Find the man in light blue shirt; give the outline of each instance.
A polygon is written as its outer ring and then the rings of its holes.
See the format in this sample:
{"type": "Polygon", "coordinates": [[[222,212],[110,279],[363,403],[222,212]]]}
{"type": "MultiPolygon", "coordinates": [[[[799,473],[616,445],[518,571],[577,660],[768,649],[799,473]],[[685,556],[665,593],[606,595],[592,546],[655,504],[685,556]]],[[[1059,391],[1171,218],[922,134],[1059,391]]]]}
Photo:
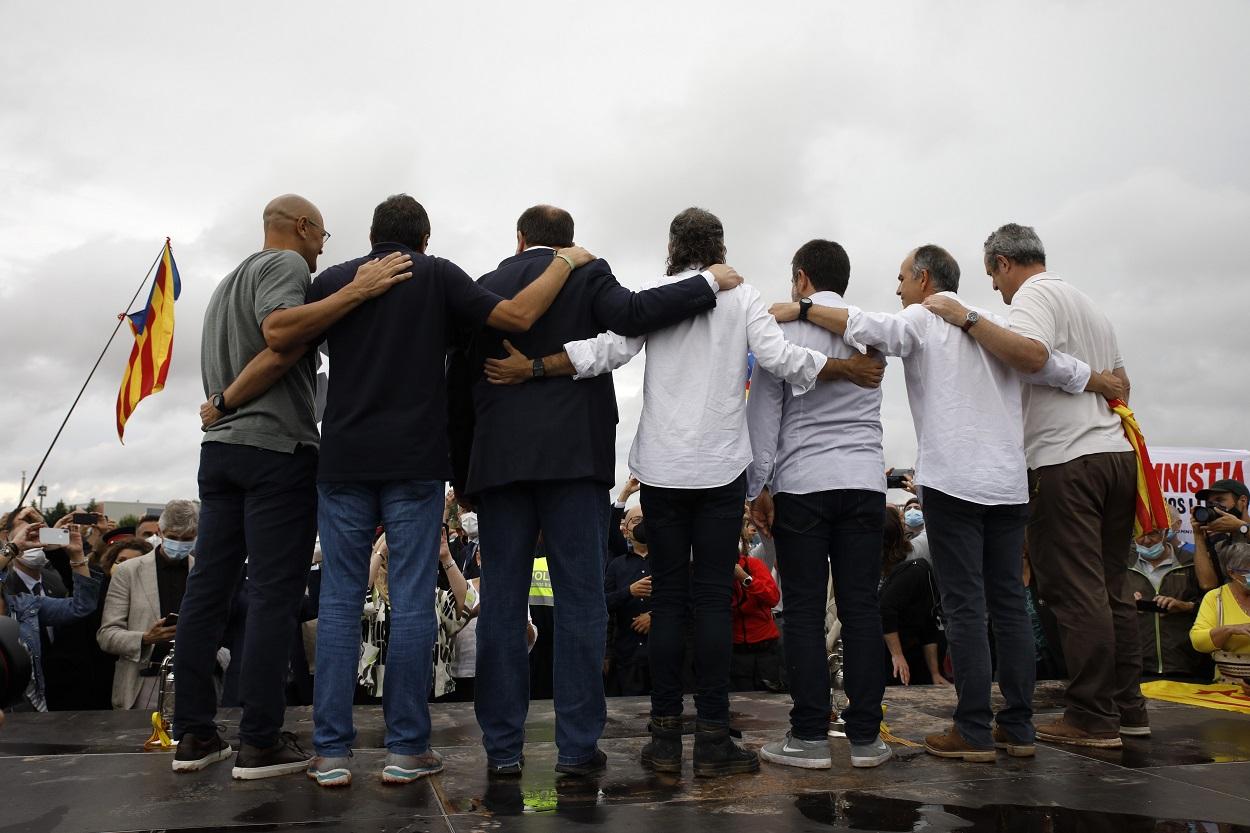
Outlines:
{"type": "MultiPolygon", "coordinates": [[[[784,638],[792,698],[791,729],[784,739],[764,745],[760,753],[765,761],[805,768],[828,768],[832,765],[827,733],[831,705],[824,637],[827,579],[832,571],[845,654],[846,690],[850,703],[844,714],[853,767],[877,766],[890,758],[889,748],[879,737],[885,679],[884,644],[876,591],[880,580],[886,484],[880,415],[882,360],[861,355],[832,333],[802,320],[781,325],[788,341],[835,358],[861,362],[864,376],[821,385],[801,397],[794,396],[789,384],[761,367],[757,368],[748,403],[748,422],[754,463],[748,468],[748,494],[757,528],[775,539],[778,571],[786,607],[784,638]]],[[[842,245],[826,240],[812,240],[801,247],[792,260],[792,296],[801,303],[800,316],[815,303],[830,307],[847,307],[842,298],[849,282],[850,264],[842,245]]]]}

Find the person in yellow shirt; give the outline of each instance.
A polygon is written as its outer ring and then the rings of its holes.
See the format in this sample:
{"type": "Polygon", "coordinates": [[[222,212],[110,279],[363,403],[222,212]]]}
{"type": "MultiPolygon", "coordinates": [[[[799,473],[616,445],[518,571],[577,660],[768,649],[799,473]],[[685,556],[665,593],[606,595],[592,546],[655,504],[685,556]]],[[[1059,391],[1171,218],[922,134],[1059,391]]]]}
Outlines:
{"type": "Polygon", "coordinates": [[[1228,580],[1222,586],[1210,591],[1205,595],[1190,634],[1191,643],[1197,651],[1212,654],[1217,664],[1217,679],[1244,683],[1250,676],[1250,544],[1234,543],[1225,546],[1219,553],[1220,563],[1228,580]]]}

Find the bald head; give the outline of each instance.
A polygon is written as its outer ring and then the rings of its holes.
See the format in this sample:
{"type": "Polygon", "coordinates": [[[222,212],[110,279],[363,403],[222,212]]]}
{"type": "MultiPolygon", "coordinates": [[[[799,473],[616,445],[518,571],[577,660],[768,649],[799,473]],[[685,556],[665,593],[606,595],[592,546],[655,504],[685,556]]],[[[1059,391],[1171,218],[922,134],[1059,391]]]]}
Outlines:
{"type": "Polygon", "coordinates": [[[322,218],[321,214],[315,205],[307,199],[299,195],[293,194],[287,194],[274,198],[266,206],[263,213],[263,224],[267,233],[271,228],[275,229],[282,224],[293,225],[302,217],[310,219],[319,224],[322,218]]]}
{"type": "Polygon", "coordinates": [[[316,271],[317,256],[321,253],[327,235],[321,213],[312,202],[297,194],[286,194],[275,198],[266,205],[263,214],[263,221],[266,249],[278,249],[295,251],[302,256],[312,272],[316,271]]]}

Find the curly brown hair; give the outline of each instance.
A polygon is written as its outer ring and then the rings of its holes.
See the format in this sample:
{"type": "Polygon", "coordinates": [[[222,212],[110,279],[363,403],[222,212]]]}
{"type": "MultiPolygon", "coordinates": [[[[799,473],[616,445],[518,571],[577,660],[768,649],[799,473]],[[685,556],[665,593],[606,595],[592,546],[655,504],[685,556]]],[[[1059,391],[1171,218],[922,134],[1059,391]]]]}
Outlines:
{"type": "Polygon", "coordinates": [[[691,267],[704,268],[724,262],[726,254],[723,225],[717,217],[704,209],[692,207],[679,213],[670,223],[670,240],[666,274],[670,276],[677,274],[691,267]]]}

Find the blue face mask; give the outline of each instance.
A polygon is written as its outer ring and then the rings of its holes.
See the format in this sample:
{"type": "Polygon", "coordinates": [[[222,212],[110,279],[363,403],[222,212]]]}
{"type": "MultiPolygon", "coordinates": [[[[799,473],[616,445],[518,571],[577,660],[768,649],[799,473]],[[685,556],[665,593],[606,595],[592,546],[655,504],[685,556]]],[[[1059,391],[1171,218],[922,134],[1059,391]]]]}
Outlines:
{"type": "Polygon", "coordinates": [[[196,542],[196,538],[189,541],[178,541],[167,538],[164,538],[161,545],[166,556],[174,560],[182,560],[188,557],[194,549],[196,542]]]}
{"type": "Polygon", "coordinates": [[[1136,544],[1136,548],[1137,552],[1140,557],[1152,562],[1161,557],[1164,552],[1165,546],[1161,540],[1159,543],[1149,547],[1145,547],[1140,544],[1136,544]]]}
{"type": "Polygon", "coordinates": [[[907,526],[913,528],[917,528],[923,525],[924,521],[923,513],[920,509],[910,508],[904,513],[904,520],[907,526]]]}

